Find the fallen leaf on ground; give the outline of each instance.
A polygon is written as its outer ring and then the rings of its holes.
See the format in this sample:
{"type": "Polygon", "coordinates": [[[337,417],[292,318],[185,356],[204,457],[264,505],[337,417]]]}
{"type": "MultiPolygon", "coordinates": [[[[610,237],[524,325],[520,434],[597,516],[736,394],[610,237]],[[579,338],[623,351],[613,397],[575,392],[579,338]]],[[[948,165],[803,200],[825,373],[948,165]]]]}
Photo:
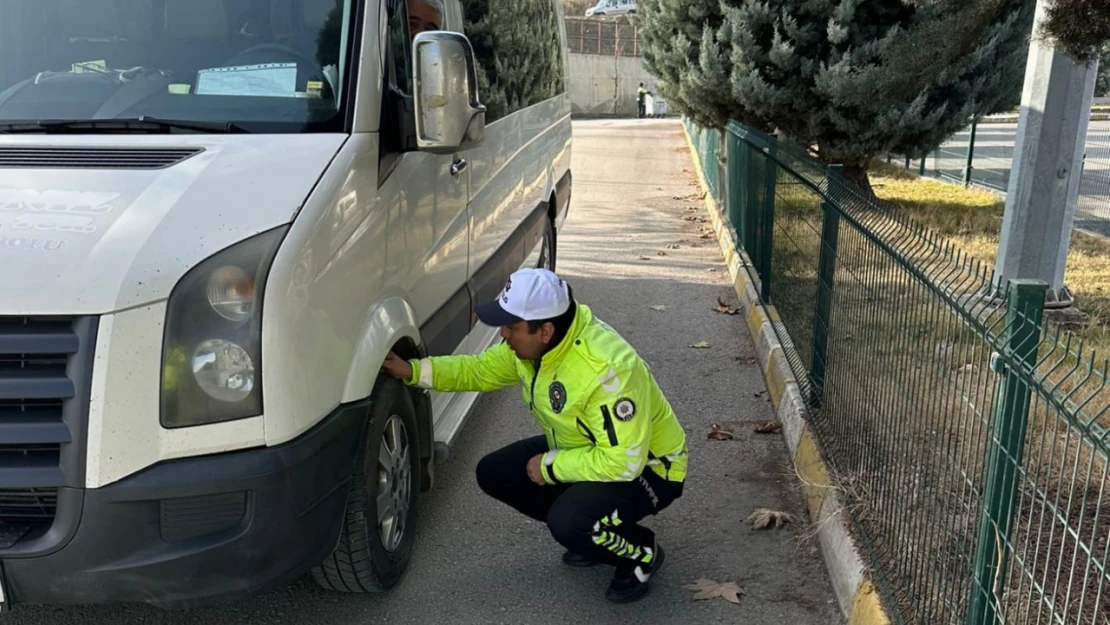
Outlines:
{"type": "Polygon", "coordinates": [[[737,315],[742,313],[741,309],[733,306],[724,302],[722,298],[718,297],[717,301],[717,305],[713,310],[718,313],[730,315],[737,315]]]}
{"type": "Polygon", "coordinates": [[[703,234],[698,238],[705,239],[709,239],[714,237],[715,236],[713,232],[707,232],[703,234]]]}
{"type": "Polygon", "coordinates": [[[731,440],[735,438],[733,433],[720,427],[717,423],[712,424],[708,435],[708,439],[713,440],[731,440]]]}
{"type": "Polygon", "coordinates": [[[796,521],[795,517],[788,513],[780,511],[776,511],[763,508],[759,508],[752,513],[747,519],[752,522],[752,530],[760,530],[775,527],[779,527],[796,521]]]}
{"type": "Polygon", "coordinates": [[[735,582],[717,582],[713,580],[703,578],[698,580],[694,583],[685,585],[685,589],[697,591],[693,598],[695,600],[706,600],[720,597],[732,603],[736,604],[740,603],[739,595],[745,594],[735,582]]]}
{"type": "Polygon", "coordinates": [[[657,252],[658,257],[659,256],[667,256],[667,252],[661,250],[657,252]]]}
{"type": "Polygon", "coordinates": [[[713,272],[717,272],[717,269],[715,268],[708,268],[707,271],[713,273],[713,272]]]}
{"type": "Polygon", "coordinates": [[[755,433],[762,434],[771,434],[779,432],[782,428],[782,424],[780,422],[772,421],[767,421],[760,424],[754,429],[755,433]]]}
{"type": "Polygon", "coordinates": [[[639,255],[639,260],[651,260],[651,258],[647,256],[641,255],[640,257],[639,255]]]}
{"type": "Polygon", "coordinates": [[[668,244],[667,247],[667,249],[679,249],[681,245],[677,244],[668,244]]]}
{"type": "Polygon", "coordinates": [[[687,215],[683,217],[683,220],[687,221],[692,222],[698,221],[698,216],[694,215],[687,215]]]}
{"type": "Polygon", "coordinates": [[[667,309],[668,308],[664,305],[652,305],[651,308],[657,311],[663,311],[667,309]]]}
{"type": "Polygon", "coordinates": [[[706,349],[710,348],[710,342],[702,341],[689,346],[689,347],[697,349],[706,349]]]}

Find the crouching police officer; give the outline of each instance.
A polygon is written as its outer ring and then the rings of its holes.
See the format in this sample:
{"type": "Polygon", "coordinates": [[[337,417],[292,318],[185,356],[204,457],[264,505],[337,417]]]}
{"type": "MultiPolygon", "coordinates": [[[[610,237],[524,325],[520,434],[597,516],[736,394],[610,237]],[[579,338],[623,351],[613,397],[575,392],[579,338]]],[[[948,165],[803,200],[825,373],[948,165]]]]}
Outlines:
{"type": "Polygon", "coordinates": [[[513,273],[497,300],[477,307],[475,312],[482,323],[500,328],[504,341],[478,355],[435,357],[405,362],[391,353],[382,369],[412,385],[444,392],[491,391],[521,383],[523,397],[545,434],[520,441],[485,456],[477,465],[477,480],[482,491],[548,526],[553,537],[567,550],[562,560],[571,566],[611,565],[617,568],[605,596],[618,604],[638,600],[648,592],[650,579],[664,563],[664,551],[653,532],[638,522],[663,510],[682,494],[687,464],[685,432],[647,367],[632,346],[582,304],[575,303],[570,286],[549,270],[526,269],[513,273]]]}

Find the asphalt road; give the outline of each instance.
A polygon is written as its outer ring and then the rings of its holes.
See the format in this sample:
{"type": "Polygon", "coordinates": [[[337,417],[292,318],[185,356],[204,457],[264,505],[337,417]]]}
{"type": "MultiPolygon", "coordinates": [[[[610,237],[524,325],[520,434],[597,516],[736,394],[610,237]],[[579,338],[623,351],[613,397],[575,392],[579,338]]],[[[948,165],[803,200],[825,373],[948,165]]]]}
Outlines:
{"type": "MultiPolygon", "coordinates": [[[[1076,227],[1110,236],[1110,121],[1092,121],[1089,125],[1085,147],[1085,159],[1077,204],[1076,227]]],[[[1009,184],[1017,127],[1017,123],[983,123],[978,126],[974,146],[973,178],[976,182],[1005,192],[1009,184]]],[[[926,167],[931,171],[940,171],[949,176],[961,178],[965,167],[970,134],[966,130],[953,136],[933,155],[927,159],[926,167]]]]}
{"type": "Polygon", "coordinates": [[[232,604],[190,611],[166,612],[144,606],[61,608],[20,606],[4,620],[4,625],[253,624],[467,624],[670,623],[833,624],[842,622],[819,552],[802,524],[775,531],[753,531],[744,519],[758,506],[803,514],[802,501],[781,435],[753,434],[751,422],[773,418],[742,318],[712,312],[718,296],[735,301],[716,241],[698,239],[698,223],[682,220],[686,215],[703,215],[681,126],[672,120],[579,122],[575,128],[573,206],[560,242],[559,271],[574,285],[577,295],[639,348],[683,422],[690,441],[691,464],[684,497],[649,522],[668,551],[667,561],[648,597],[636,604],[615,607],[603,598],[611,569],[573,570],[560,563],[561,550],[542,525],[518,515],[481,494],[474,481],[473,469],[483,454],[538,431],[515,388],[481,398],[448,461],[438,469],[438,484],[419,509],[417,549],[406,577],[389,593],[377,596],[328,595],[304,579],[275,592],[232,604]],[[719,599],[696,602],[683,586],[701,577],[737,582],[746,593],[738,606],[719,599]],[[706,440],[710,423],[731,421],[738,440],[723,442],[706,440]],[[701,340],[710,342],[710,349],[690,349],[701,340]]]}

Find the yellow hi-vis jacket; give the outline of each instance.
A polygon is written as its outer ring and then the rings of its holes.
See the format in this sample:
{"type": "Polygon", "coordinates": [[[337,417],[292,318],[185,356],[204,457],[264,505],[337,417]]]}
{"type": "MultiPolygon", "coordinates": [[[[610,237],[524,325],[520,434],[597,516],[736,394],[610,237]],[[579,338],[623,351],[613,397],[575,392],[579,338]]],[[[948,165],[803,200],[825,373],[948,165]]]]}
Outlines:
{"type": "Polygon", "coordinates": [[[549,451],[544,457],[543,474],[548,483],[631,481],[639,477],[646,466],[668,481],[684,482],[688,456],[685,434],[672,408],[639,354],[612,328],[594,315],[588,306],[579,303],[574,323],[563,340],[537,363],[520,360],[504,341],[477,355],[431,357],[412,361],[413,375],[408,385],[444,392],[488,392],[521,383],[523,399],[545,432],[549,451]]]}

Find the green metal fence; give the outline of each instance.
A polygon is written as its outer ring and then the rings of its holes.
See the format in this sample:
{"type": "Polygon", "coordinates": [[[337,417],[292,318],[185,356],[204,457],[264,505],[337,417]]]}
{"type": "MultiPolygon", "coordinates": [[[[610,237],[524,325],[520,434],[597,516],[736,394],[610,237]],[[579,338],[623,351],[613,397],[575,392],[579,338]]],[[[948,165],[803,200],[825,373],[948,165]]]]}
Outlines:
{"type": "Polygon", "coordinates": [[[821,164],[803,150],[734,122],[724,134],[687,125],[708,168],[711,191],[721,202],[749,259],[751,275],[807,402],[809,423],[835,472],[835,480],[887,603],[898,623],[1110,624],[1110,394],[1106,364],[1041,319],[1046,285],[1027,281],[998,285],[990,272],[945,241],[901,217],[842,178],[838,167],[821,164]],[[716,134],[726,174],[705,154],[716,134]]]}

